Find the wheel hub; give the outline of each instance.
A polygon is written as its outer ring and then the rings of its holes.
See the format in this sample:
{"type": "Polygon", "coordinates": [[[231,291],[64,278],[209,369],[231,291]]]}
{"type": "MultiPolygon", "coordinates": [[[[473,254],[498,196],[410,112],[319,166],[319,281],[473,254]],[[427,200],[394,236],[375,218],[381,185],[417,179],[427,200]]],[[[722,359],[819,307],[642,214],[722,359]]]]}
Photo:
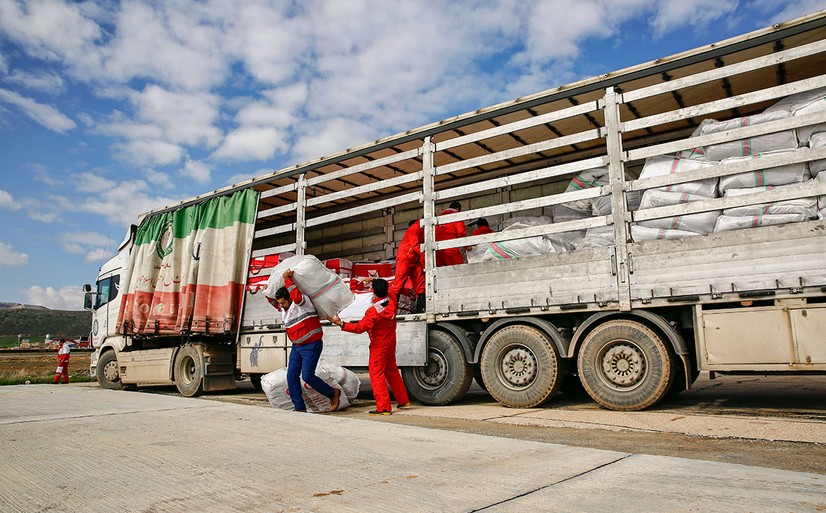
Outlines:
{"type": "Polygon", "coordinates": [[[114,382],[118,380],[118,367],[116,361],[109,361],[103,368],[103,376],[107,381],[114,382]]]}
{"type": "Polygon", "coordinates": [[[534,354],[523,347],[519,347],[508,350],[503,356],[501,363],[502,376],[510,383],[517,386],[523,386],[530,383],[536,377],[537,369],[537,363],[534,354]]]}
{"type": "Polygon", "coordinates": [[[645,362],[644,357],[640,350],[633,346],[625,344],[617,344],[606,351],[602,359],[602,367],[604,374],[609,381],[616,385],[625,387],[632,386],[640,382],[645,373],[645,362]]]}
{"type": "Polygon", "coordinates": [[[428,360],[425,366],[420,369],[417,373],[418,380],[423,387],[432,389],[437,388],[445,382],[448,372],[448,368],[447,361],[443,354],[435,350],[431,350],[428,355],[428,360]]]}

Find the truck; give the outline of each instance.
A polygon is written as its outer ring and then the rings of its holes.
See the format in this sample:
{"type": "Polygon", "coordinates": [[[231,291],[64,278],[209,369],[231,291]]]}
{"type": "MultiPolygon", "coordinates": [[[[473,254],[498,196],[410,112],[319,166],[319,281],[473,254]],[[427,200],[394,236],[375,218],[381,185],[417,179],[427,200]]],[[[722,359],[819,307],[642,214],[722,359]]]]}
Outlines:
{"type": "MultiPolygon", "coordinates": [[[[425,312],[398,316],[398,362],[409,393],[424,405],[445,405],[461,399],[475,380],[505,407],[528,408],[549,403],[560,390],[583,389],[598,404],[612,410],[640,410],[691,386],[699,374],[823,374],[826,366],[826,234],[826,172],[826,93],[826,10],[678,54],[484,108],[280,170],[146,213],[128,232],[116,255],[101,267],[95,290],[86,285],[87,304],[93,313],[91,372],[106,389],[174,383],[183,396],[233,388],[242,374],[259,383],[261,375],[286,365],[290,347],[282,325],[259,289],[245,286],[273,270],[249,263],[288,253],[361,262],[391,261],[409,221],[420,219],[424,230],[426,293],[425,312]],[[486,219],[495,232],[436,241],[435,226],[486,219]],[[466,264],[436,267],[434,252],[451,248],[466,250],[466,264]],[[439,215],[456,200],[463,208],[439,215]]],[[[367,340],[325,324],[323,361],[350,367],[367,366],[367,340]]]]}

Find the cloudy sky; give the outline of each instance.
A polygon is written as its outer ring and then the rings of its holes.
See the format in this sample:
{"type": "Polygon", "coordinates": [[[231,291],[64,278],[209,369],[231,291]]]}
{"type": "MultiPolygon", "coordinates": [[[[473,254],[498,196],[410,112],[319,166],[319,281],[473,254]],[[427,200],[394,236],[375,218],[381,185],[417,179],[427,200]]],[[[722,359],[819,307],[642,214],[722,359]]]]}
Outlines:
{"type": "Polygon", "coordinates": [[[82,309],[81,284],[94,281],[100,263],[113,254],[126,229],[141,212],[275,170],[482,107],[700,46],[826,8],[826,0],[610,0],[394,1],[388,0],[246,1],[216,0],[122,1],[0,0],[0,302],[19,302],[61,309],[82,309]]]}

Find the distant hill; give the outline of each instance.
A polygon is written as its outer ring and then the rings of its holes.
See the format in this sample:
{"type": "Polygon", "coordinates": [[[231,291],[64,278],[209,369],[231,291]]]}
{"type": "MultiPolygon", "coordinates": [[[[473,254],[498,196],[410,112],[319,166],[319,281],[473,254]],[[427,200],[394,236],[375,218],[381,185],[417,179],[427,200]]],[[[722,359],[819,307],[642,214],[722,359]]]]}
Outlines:
{"type": "Polygon", "coordinates": [[[77,311],[51,310],[40,306],[18,305],[11,303],[0,303],[0,336],[16,336],[21,333],[24,337],[39,338],[49,334],[52,338],[85,336],[91,329],[91,314],[87,311],[77,311]]]}

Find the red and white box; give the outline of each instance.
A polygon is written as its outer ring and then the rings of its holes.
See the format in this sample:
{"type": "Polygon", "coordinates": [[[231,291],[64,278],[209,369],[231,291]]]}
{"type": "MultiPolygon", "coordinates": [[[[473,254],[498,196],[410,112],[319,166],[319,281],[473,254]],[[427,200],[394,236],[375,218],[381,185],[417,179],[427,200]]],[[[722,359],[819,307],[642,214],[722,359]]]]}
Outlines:
{"type": "Polygon", "coordinates": [[[391,278],[395,277],[394,262],[360,262],[352,264],[352,273],[353,277],[364,278],[391,278]]]}
{"type": "Polygon", "coordinates": [[[354,264],[349,260],[341,258],[336,258],[332,259],[324,260],[324,265],[338,274],[342,278],[351,278],[353,275],[354,264]]]}

